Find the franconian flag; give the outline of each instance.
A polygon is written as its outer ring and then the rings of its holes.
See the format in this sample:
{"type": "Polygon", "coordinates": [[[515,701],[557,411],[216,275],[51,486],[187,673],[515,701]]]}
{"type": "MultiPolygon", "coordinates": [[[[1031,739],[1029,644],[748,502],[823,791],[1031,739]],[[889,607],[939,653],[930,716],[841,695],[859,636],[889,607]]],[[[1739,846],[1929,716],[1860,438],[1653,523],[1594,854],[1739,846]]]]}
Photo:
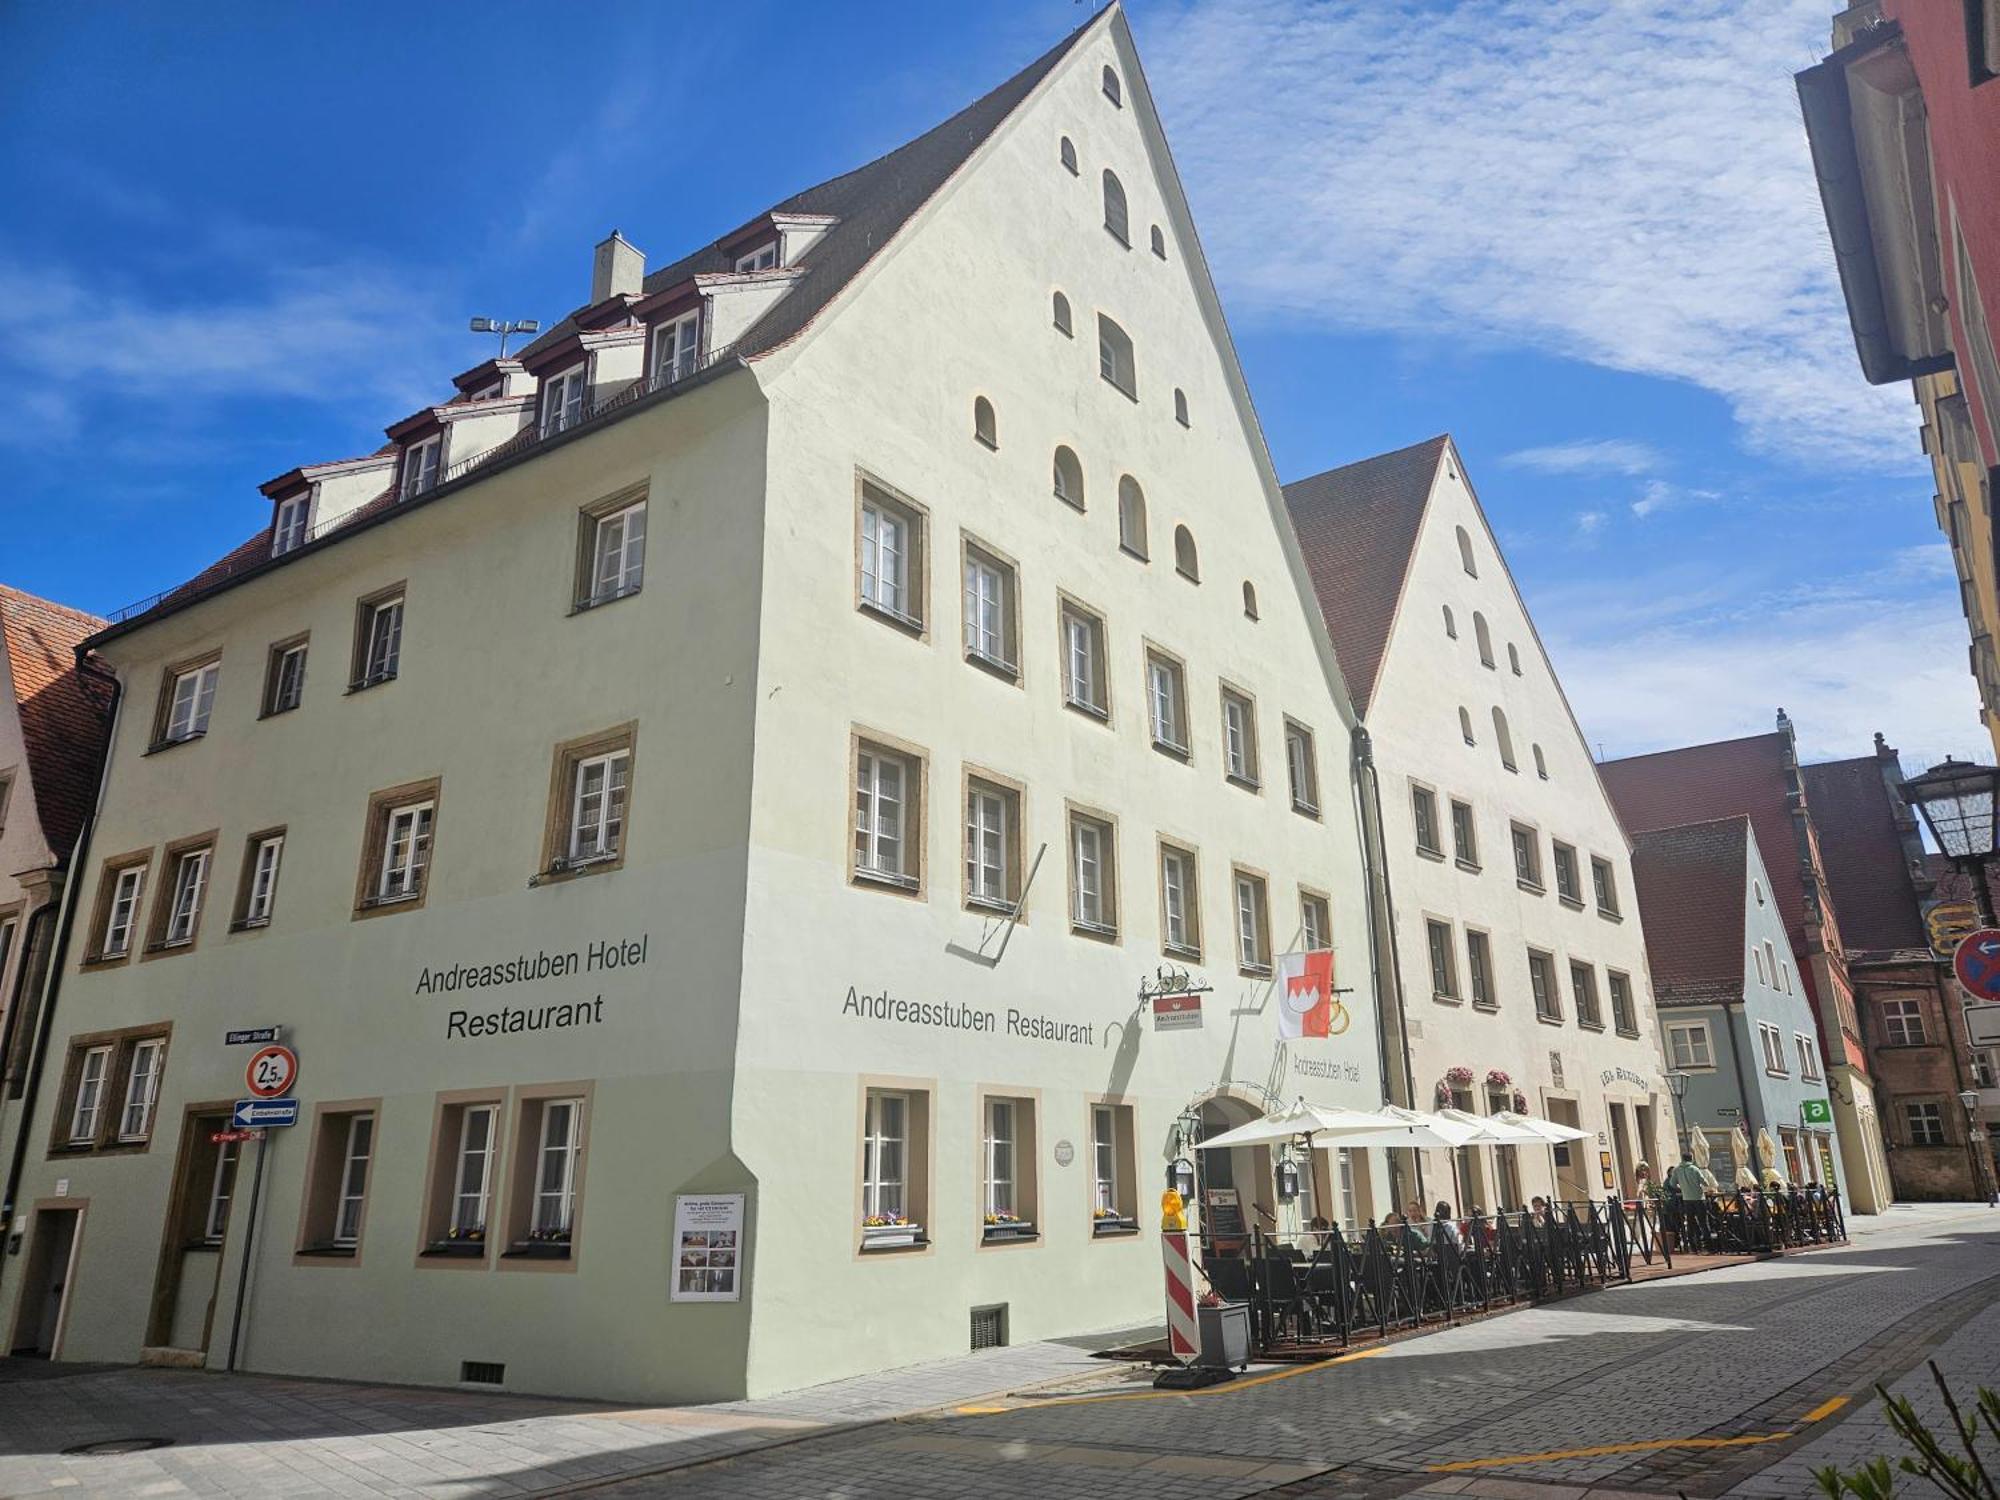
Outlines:
{"type": "Polygon", "coordinates": [[[1282,1037],[1325,1037],[1330,1034],[1333,982],[1333,955],[1330,949],[1282,955],[1277,965],[1279,1028],[1282,1037]]]}

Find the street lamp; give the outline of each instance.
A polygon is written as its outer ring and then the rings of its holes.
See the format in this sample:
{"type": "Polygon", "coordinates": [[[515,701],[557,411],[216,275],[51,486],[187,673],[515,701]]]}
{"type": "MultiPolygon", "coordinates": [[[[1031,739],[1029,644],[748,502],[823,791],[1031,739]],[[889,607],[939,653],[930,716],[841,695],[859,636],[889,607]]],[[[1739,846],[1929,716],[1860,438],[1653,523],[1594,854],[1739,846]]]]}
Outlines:
{"type": "Polygon", "coordinates": [[[1690,1075],[1681,1069],[1674,1068],[1667,1071],[1666,1078],[1673,1102],[1676,1121],[1677,1143],[1683,1156],[1688,1152],[1687,1140],[1683,1112],[1683,1103],[1690,1075]]]}
{"type": "Polygon", "coordinates": [[[1899,790],[1904,800],[1919,812],[1938,847],[1969,879],[1984,926],[1994,926],[1995,917],[1983,867],[1996,849],[1996,805],[2000,805],[2000,769],[1949,759],[1902,783],[1899,790]]]}
{"type": "Polygon", "coordinates": [[[1994,1196],[1987,1185],[1985,1172],[1977,1146],[1976,1137],[1977,1116],[1980,1100],[1979,1091],[1972,1089],[1960,1091],[1957,1097],[1965,1112],[1968,1152],[1973,1172],[1973,1187],[1991,1206],[1994,1196]]]}

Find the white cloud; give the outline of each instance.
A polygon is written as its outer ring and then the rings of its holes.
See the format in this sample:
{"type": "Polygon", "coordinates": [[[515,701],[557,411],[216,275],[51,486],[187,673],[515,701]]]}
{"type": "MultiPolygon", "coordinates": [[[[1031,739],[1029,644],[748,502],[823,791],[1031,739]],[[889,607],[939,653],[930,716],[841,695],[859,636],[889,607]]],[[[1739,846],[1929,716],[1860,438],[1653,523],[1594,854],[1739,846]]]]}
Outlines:
{"type": "Polygon", "coordinates": [[[1604,524],[1606,517],[1603,511],[1592,510],[1578,513],[1575,518],[1576,530],[1585,537],[1593,536],[1604,524]]]}
{"type": "Polygon", "coordinates": [[[1639,475],[1652,472],[1663,466],[1662,456],[1648,444],[1624,439],[1573,440],[1572,442],[1517,450],[1499,459],[1502,464],[1552,474],[1602,474],[1639,475]]]}
{"type": "Polygon", "coordinates": [[[1699,0],[1642,7],[1596,0],[1483,0],[1447,8],[1429,0],[1190,0],[1144,30],[1149,67],[1218,277],[1234,307],[1255,317],[1532,348],[1602,366],[1690,382],[1728,400],[1751,447],[1824,468],[1914,468],[1916,419],[1905,392],[1866,386],[1857,365],[1790,74],[1827,47],[1827,0],[1699,0]]]}

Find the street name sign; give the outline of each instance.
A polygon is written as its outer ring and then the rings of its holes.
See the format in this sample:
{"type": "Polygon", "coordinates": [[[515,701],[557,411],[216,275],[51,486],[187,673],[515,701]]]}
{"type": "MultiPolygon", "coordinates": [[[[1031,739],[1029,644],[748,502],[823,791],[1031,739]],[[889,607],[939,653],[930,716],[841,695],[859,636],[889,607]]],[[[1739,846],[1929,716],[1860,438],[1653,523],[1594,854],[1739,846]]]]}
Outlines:
{"type": "Polygon", "coordinates": [[[232,1112],[231,1130],[248,1130],[294,1126],[298,1123],[300,1102],[293,1098],[278,1099],[247,1099],[235,1101],[232,1112]]]}
{"type": "Polygon", "coordinates": [[[230,1046],[253,1044],[270,1044],[280,1041],[283,1028],[279,1026],[265,1026],[260,1027],[226,1030],[225,1035],[225,1045],[230,1046]]]}
{"type": "Polygon", "coordinates": [[[1954,955],[1954,969],[1959,982],[1975,999],[1989,1002],[2000,1001],[2000,930],[1984,928],[1968,934],[1960,940],[1954,955]]]}
{"type": "Polygon", "coordinates": [[[220,1144],[263,1138],[261,1131],[250,1129],[229,1129],[210,1132],[210,1142],[220,1144]]]}
{"type": "Polygon", "coordinates": [[[289,1047],[273,1044],[262,1048],[252,1056],[246,1068],[246,1089],[257,1098],[275,1098],[289,1093],[298,1076],[298,1057],[289,1047]]]}

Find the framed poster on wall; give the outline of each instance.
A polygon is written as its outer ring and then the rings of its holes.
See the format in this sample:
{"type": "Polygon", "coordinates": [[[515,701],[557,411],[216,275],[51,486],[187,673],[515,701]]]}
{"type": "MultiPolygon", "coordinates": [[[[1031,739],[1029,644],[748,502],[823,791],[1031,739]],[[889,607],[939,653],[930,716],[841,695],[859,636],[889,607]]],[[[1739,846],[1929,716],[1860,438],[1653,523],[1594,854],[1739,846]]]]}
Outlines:
{"type": "Polygon", "coordinates": [[[744,1232],[745,1194],[676,1195],[672,1242],[673,1267],[670,1296],[673,1301],[740,1301],[746,1244],[744,1232]]]}
{"type": "Polygon", "coordinates": [[[1612,1153],[1607,1150],[1601,1150],[1599,1154],[1603,1187],[1608,1191],[1615,1191],[1617,1185],[1612,1153]]]}

